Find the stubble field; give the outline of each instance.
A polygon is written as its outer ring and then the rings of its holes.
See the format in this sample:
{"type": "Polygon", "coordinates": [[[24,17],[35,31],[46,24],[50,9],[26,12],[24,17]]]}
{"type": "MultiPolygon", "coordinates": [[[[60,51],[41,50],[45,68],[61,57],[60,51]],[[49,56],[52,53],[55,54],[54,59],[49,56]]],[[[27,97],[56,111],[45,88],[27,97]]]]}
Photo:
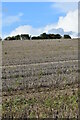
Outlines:
{"type": "Polygon", "coordinates": [[[77,118],[78,116],[78,41],[77,39],[71,40],[67,40],[61,39],[63,40],[45,40],[19,41],[3,41],[2,44],[2,66],[3,64],[2,71],[2,95],[3,93],[2,106],[3,110],[2,114],[3,118],[7,118],[11,117],[16,118],[77,118]]]}

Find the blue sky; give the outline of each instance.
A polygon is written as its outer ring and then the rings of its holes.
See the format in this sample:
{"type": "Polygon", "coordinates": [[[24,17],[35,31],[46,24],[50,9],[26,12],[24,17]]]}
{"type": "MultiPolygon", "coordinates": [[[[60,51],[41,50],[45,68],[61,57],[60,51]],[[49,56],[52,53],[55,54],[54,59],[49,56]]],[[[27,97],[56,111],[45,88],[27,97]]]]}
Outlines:
{"type": "Polygon", "coordinates": [[[48,2],[16,2],[3,2],[2,5],[2,22],[3,20],[2,28],[2,32],[4,37],[9,35],[13,36],[12,35],[24,33],[28,33],[32,35],[37,35],[41,33],[41,32],[45,32],[49,33],[51,30],[51,32],[55,31],[57,32],[61,32],[61,29],[63,33],[62,34],[65,32],[70,32],[72,34],[71,32],[76,32],[75,27],[75,26],[70,29],[66,27],[65,29],[65,25],[69,16],[72,18],[71,15],[75,17],[76,12],[77,8],[77,3],[64,3],[48,2]],[[64,25],[62,24],[65,23],[64,25]],[[58,25],[61,24],[63,25],[58,25]]]}

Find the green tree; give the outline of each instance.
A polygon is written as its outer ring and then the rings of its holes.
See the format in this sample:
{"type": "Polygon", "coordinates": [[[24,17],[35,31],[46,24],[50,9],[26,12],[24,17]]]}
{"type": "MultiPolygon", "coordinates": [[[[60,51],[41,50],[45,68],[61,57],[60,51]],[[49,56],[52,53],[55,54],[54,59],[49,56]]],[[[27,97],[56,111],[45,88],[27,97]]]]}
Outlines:
{"type": "Polygon", "coordinates": [[[20,40],[20,35],[16,35],[15,38],[16,40],[20,40]]]}
{"type": "Polygon", "coordinates": [[[40,35],[41,39],[49,39],[49,38],[48,34],[44,33],[43,33],[40,35]]]}
{"type": "Polygon", "coordinates": [[[54,39],[61,39],[63,37],[59,34],[55,34],[54,37],[54,39]]]}
{"type": "Polygon", "coordinates": [[[30,40],[30,38],[29,34],[21,34],[22,41],[23,40],[30,40]]]}
{"type": "Polygon", "coordinates": [[[71,39],[71,36],[68,35],[64,35],[64,39],[71,39]]]}

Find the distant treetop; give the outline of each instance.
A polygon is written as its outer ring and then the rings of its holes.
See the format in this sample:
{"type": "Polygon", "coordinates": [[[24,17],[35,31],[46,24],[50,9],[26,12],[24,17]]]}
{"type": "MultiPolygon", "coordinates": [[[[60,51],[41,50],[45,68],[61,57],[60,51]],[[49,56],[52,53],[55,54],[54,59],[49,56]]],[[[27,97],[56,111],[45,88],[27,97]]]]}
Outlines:
{"type": "Polygon", "coordinates": [[[38,36],[35,36],[31,37],[31,35],[27,34],[23,34],[10,37],[5,38],[4,40],[33,40],[46,39],[61,39],[62,38],[67,39],[71,39],[71,36],[69,35],[64,35],[63,37],[59,34],[49,34],[43,33],[38,36]]]}
{"type": "Polygon", "coordinates": [[[71,36],[68,35],[64,35],[64,39],[71,39],[71,36]]]}

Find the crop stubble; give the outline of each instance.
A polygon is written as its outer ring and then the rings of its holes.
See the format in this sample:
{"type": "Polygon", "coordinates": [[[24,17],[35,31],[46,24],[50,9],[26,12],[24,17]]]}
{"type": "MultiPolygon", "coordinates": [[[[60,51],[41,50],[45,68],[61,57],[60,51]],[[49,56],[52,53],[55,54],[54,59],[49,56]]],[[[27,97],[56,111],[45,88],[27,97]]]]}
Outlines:
{"type": "Polygon", "coordinates": [[[3,105],[3,117],[7,117],[11,116],[16,117],[27,117],[31,118],[35,117],[42,118],[46,117],[49,118],[56,117],[60,118],[61,117],[63,118],[68,117],[73,118],[78,116],[78,105],[77,101],[78,97],[77,93],[78,91],[77,85],[78,87],[78,43],[77,39],[71,40],[67,40],[61,39],[63,40],[47,40],[35,41],[37,40],[31,41],[4,41],[2,44],[2,49],[3,47],[2,54],[2,65],[3,63],[2,71],[2,75],[3,105]],[[23,101],[22,105],[21,106],[21,101],[23,101]],[[39,99],[40,96],[40,101],[39,99]]]}

